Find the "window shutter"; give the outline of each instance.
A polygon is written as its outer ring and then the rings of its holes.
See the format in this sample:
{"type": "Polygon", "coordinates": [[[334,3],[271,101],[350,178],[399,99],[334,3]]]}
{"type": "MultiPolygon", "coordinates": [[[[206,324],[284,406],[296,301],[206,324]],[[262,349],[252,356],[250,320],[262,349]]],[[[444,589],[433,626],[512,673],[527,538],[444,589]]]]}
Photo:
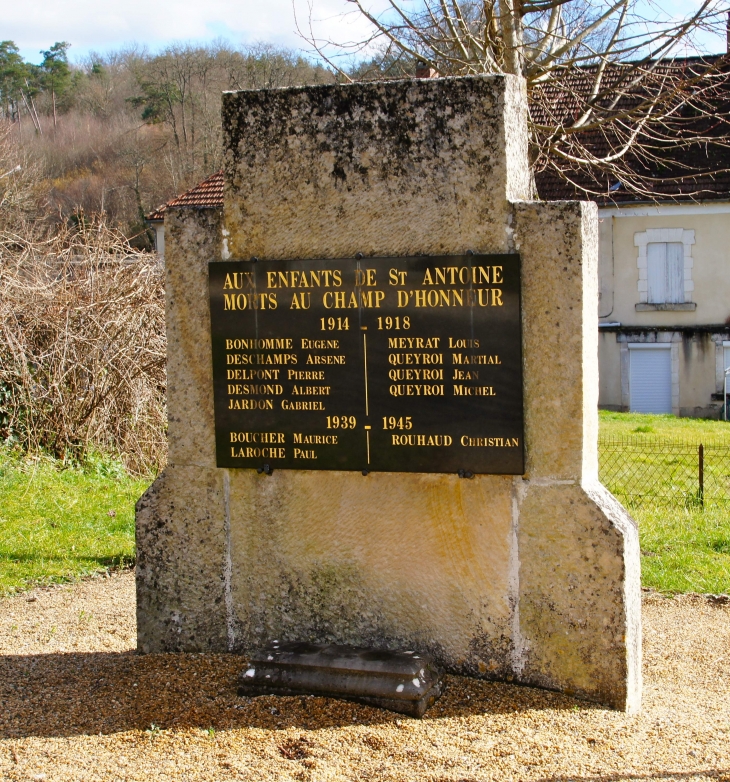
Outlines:
{"type": "Polygon", "coordinates": [[[651,242],[647,244],[647,272],[648,284],[647,301],[650,303],[662,303],[666,302],[666,243],[658,242],[651,242]]]}
{"type": "Polygon", "coordinates": [[[666,302],[671,303],[684,303],[684,247],[682,243],[676,242],[666,243],[666,302]]]}
{"type": "Polygon", "coordinates": [[[684,303],[684,245],[679,242],[666,243],[662,242],[649,242],[647,246],[647,302],[652,303],[684,303]]]}

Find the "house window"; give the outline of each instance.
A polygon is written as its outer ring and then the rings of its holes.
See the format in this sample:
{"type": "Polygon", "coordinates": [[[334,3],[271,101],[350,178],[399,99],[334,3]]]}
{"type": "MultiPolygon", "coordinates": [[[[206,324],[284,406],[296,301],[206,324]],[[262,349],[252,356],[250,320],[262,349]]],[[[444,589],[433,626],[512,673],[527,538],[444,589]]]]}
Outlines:
{"type": "Polygon", "coordinates": [[[694,263],[692,248],[695,242],[695,231],[678,228],[651,228],[634,235],[634,243],[638,250],[637,262],[638,272],[638,289],[639,301],[636,305],[637,310],[655,310],[659,309],[694,310],[696,305],[692,300],[694,285],[692,277],[694,263]]]}
{"type": "Polygon", "coordinates": [[[647,302],[656,304],[669,303],[684,303],[684,245],[680,242],[648,242],[647,247],[647,302]]]}

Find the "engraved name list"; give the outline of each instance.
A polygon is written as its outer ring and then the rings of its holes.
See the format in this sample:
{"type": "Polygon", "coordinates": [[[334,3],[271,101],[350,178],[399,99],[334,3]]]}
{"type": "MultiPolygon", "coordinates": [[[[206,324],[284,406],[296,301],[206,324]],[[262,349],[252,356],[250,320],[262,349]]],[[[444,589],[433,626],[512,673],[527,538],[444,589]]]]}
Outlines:
{"type": "Polygon", "coordinates": [[[524,470],[519,255],[467,255],[463,256],[243,262],[214,262],[209,264],[217,461],[219,467],[310,469],[521,474],[524,470]]]}

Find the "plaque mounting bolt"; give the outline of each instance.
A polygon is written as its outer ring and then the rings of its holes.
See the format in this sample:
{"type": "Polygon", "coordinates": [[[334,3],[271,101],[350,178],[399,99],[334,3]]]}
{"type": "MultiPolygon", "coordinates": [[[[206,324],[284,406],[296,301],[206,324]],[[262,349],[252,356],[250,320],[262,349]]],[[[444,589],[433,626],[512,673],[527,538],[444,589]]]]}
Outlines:
{"type": "Polygon", "coordinates": [[[269,476],[273,474],[273,469],[269,464],[265,464],[261,467],[257,468],[258,475],[263,473],[269,476]]]}
{"type": "Polygon", "coordinates": [[[357,260],[361,260],[365,257],[364,256],[362,252],[357,252],[359,253],[356,253],[355,257],[357,260]]]}
{"type": "Polygon", "coordinates": [[[369,472],[369,471],[365,469],[361,471],[363,476],[368,476],[369,472]]]}
{"type": "Polygon", "coordinates": [[[461,479],[462,478],[470,479],[474,477],[474,473],[472,471],[468,471],[463,469],[458,470],[458,475],[461,479]]]}

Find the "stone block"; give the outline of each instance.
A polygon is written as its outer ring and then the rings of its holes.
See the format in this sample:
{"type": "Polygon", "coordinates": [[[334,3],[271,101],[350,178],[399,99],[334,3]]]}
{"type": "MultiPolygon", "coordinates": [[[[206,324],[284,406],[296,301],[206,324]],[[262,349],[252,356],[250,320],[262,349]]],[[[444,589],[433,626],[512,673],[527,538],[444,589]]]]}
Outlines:
{"type": "Polygon", "coordinates": [[[514,236],[522,261],[523,354],[525,408],[526,477],[530,479],[580,480],[583,475],[597,476],[597,444],[598,424],[597,401],[598,344],[597,321],[598,296],[597,279],[597,211],[594,204],[574,202],[532,203],[515,203],[514,236]]]}
{"type": "Polygon", "coordinates": [[[521,80],[507,76],[483,76],[470,78],[360,83],[346,86],[321,86],[224,94],[223,108],[224,144],[226,151],[225,223],[228,253],[234,258],[329,258],[378,255],[457,254],[470,250],[500,252],[510,249],[509,200],[530,198],[531,180],[528,166],[525,87],[521,80]]]}
{"type": "Polygon", "coordinates": [[[210,210],[177,209],[166,212],[165,224],[167,234],[166,271],[167,381],[169,463],[215,468],[215,451],[210,324],[208,285],[208,263],[221,255],[221,238],[220,213],[210,210]]]}
{"type": "Polygon", "coordinates": [[[232,588],[236,649],[258,648],[273,639],[430,651],[438,662],[457,672],[509,676],[509,639],[512,617],[511,595],[513,479],[505,476],[478,476],[470,480],[447,475],[393,473],[321,472],[278,470],[268,477],[248,470],[230,470],[232,588]]]}
{"type": "Polygon", "coordinates": [[[520,582],[517,678],[524,683],[560,690],[631,712],[639,710],[641,698],[640,557],[637,526],[618,502],[598,483],[584,485],[526,483],[521,487],[518,537],[520,582]]]}
{"type": "Polygon", "coordinates": [[[169,466],[139,500],[136,507],[136,538],[137,644],[140,652],[226,651],[228,647],[227,575],[229,571],[225,495],[226,475],[221,471],[192,466],[169,466]]]}

